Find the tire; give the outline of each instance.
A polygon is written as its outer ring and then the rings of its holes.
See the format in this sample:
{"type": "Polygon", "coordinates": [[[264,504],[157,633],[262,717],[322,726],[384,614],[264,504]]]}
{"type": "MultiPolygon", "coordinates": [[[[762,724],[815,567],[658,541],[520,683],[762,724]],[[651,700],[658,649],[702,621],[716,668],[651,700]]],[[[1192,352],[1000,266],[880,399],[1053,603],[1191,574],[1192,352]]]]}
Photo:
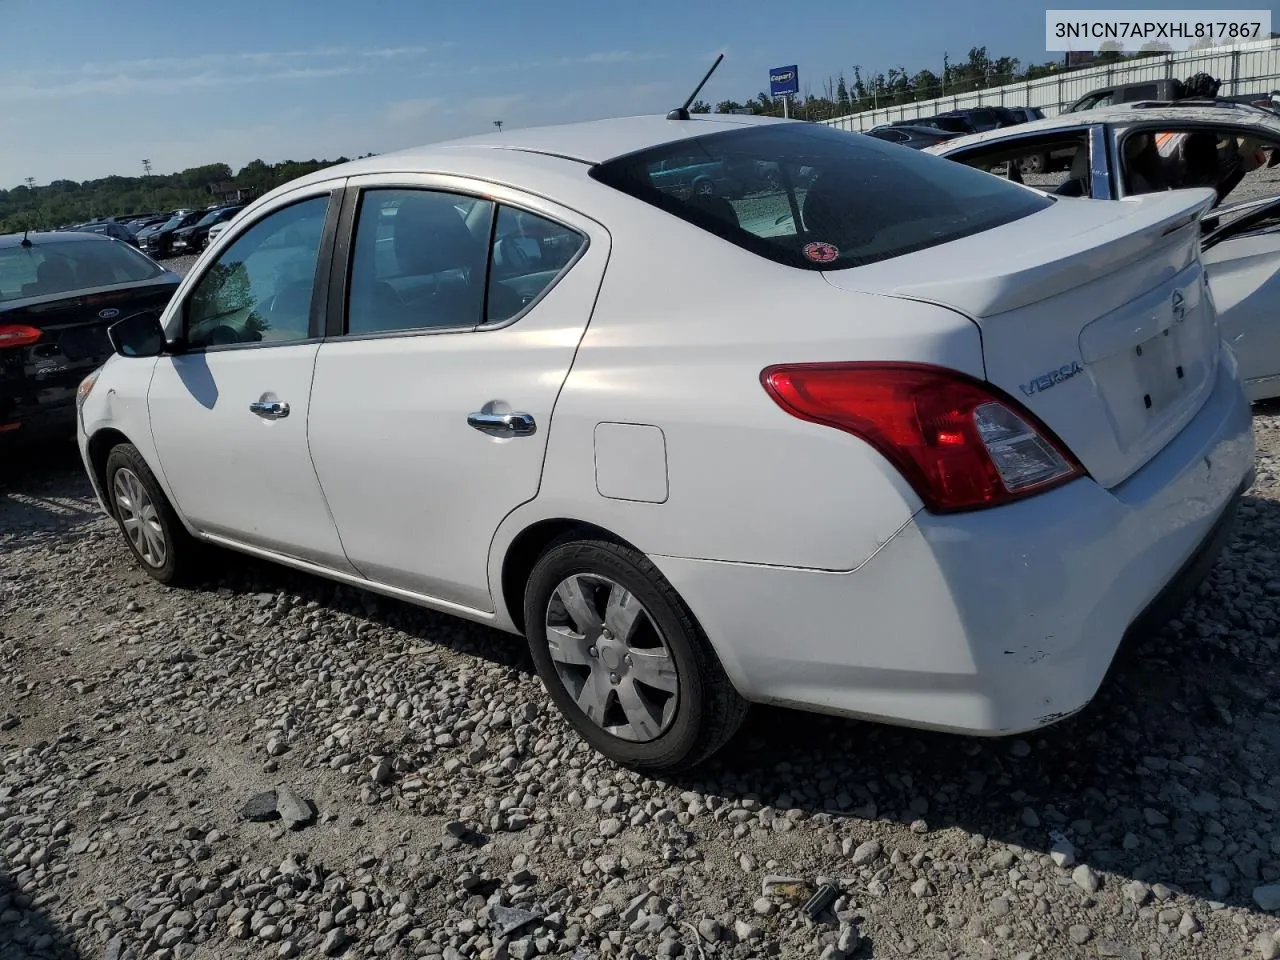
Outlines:
{"type": "Polygon", "coordinates": [[[1023,157],[1019,162],[1020,172],[1025,175],[1030,174],[1036,175],[1048,172],[1049,160],[1048,155],[1039,154],[1023,157]]]}
{"type": "Polygon", "coordinates": [[[694,766],[724,746],[744,721],[749,704],[739,695],[682,599],[647,557],[619,544],[600,540],[564,539],[550,546],[532,570],[525,592],[525,623],[531,654],[542,682],[559,710],[594,749],[622,766],[650,772],[670,772],[694,766]],[[611,626],[626,637],[612,635],[611,626]]]}
{"type": "Polygon", "coordinates": [[[696,180],[693,186],[693,192],[695,196],[702,197],[712,197],[716,195],[716,190],[714,182],[709,179],[696,180]]]}
{"type": "Polygon", "coordinates": [[[191,581],[197,571],[202,553],[201,546],[184,527],[141,454],[132,444],[116,445],[107,456],[105,496],[126,543],[140,566],[155,580],[168,585],[177,585],[191,581]]]}

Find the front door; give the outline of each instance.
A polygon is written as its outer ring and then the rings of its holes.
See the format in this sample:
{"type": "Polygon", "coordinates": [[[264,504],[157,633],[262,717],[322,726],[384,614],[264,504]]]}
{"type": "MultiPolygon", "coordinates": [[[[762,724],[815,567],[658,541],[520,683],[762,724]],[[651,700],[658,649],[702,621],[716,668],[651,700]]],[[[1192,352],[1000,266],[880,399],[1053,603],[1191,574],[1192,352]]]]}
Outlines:
{"type": "Polygon", "coordinates": [[[306,430],[312,377],[317,354],[325,283],[330,219],[336,219],[337,198],[314,194],[273,209],[246,227],[186,292],[178,308],[185,351],[158,360],[148,396],[148,408],[160,464],[182,512],[199,531],[351,572],[308,455],[306,430]]]}
{"type": "Polygon", "coordinates": [[[419,190],[374,180],[359,194],[347,295],[329,299],[347,310],[331,313],[331,337],[319,348],[312,397],[309,440],[314,463],[349,559],[369,579],[475,610],[493,610],[488,580],[489,546],[506,514],[537,495],[553,408],[591,314],[608,255],[608,234],[595,223],[541,201],[487,187],[485,197],[428,189],[426,179],[419,190]]]}

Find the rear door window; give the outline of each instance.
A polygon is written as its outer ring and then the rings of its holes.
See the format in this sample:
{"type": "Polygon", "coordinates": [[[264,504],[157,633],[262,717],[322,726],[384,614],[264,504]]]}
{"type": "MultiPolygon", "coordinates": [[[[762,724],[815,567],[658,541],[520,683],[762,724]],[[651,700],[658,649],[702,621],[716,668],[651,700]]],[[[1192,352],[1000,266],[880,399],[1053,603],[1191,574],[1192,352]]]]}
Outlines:
{"type": "Polygon", "coordinates": [[[874,138],[819,125],[794,123],[751,127],[678,142],[607,161],[591,169],[594,178],[773,261],[806,269],[842,269],[888,259],[985,231],[1039,212],[1054,201],[979,171],[921,153],[904,151],[874,138]],[[673,183],[664,175],[669,157],[692,158],[700,168],[739,173],[673,183]]]}

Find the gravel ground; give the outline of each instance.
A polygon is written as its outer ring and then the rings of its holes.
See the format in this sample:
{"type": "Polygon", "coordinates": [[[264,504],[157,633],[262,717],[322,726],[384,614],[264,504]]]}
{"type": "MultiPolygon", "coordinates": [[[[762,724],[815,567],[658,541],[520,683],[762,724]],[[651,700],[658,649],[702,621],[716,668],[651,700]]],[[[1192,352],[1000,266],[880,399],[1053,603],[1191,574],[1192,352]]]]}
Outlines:
{"type": "Polygon", "coordinates": [[[1280,590],[1280,414],[1259,413],[1260,473],[1228,553],[1182,618],[1123,657],[1095,703],[1079,717],[1024,739],[979,741],[760,709],[717,762],[685,779],[659,780],[622,771],[587,751],[548,704],[519,644],[502,634],[248,559],[229,557],[199,589],[163,589],[133,565],[113,526],[97,512],[72,449],[32,450],[0,478],[0,830],[0,958],[259,957],[685,957],[1164,958],[1274,957],[1280,948],[1280,702],[1274,697],[1280,590]],[[798,906],[816,885],[831,880],[841,895],[815,922],[798,906]]]}

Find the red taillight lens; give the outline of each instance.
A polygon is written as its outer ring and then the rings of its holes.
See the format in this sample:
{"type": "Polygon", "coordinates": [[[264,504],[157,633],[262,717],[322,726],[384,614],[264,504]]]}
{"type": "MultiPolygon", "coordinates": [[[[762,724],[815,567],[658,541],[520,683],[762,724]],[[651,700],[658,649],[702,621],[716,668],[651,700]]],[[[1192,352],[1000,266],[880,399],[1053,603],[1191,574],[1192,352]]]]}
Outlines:
{"type": "Polygon", "coordinates": [[[899,469],[931,512],[951,512],[994,506],[1040,492],[1084,475],[1084,470],[1056,438],[1025,409],[987,384],[958,372],[924,364],[896,363],[819,363],[773,366],[761,372],[762,384],[782,409],[799,418],[843,430],[868,442],[899,469]]]}
{"type": "Polygon", "coordinates": [[[0,324],[0,348],[28,346],[37,342],[42,337],[42,331],[33,327],[22,325],[6,325],[0,324]]]}

